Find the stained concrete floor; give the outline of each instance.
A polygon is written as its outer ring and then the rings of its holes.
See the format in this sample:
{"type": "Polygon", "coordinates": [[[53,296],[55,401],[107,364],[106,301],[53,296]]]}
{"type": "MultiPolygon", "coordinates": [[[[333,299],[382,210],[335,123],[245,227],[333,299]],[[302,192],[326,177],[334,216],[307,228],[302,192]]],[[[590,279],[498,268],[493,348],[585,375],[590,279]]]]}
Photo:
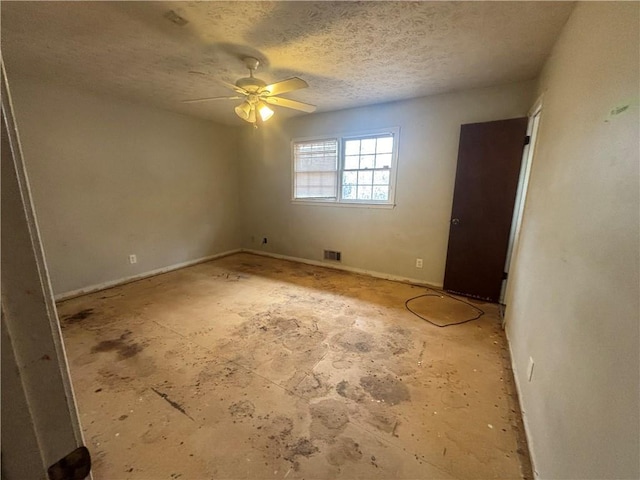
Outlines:
{"type": "MultiPolygon", "coordinates": [[[[486,314],[474,322],[446,328],[436,328],[405,310],[404,301],[425,292],[425,288],[249,254],[239,254],[63,302],[58,307],[86,443],[92,454],[95,479],[337,479],[526,478],[531,475],[504,334],[496,305],[476,303],[486,314]]],[[[447,308],[465,308],[446,298],[442,304],[429,297],[427,306],[432,316],[449,315],[447,308]]]]}

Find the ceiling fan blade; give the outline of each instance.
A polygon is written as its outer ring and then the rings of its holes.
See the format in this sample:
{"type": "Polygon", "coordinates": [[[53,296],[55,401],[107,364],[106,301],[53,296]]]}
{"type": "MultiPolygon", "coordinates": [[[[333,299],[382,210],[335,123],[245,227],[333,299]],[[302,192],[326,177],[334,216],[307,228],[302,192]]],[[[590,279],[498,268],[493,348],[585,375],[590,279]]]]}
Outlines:
{"type": "Polygon", "coordinates": [[[277,95],[305,88],[309,85],[303,80],[297,77],[293,77],[288,79],[268,85],[260,90],[262,92],[269,92],[270,95],[277,95]]]}
{"type": "Polygon", "coordinates": [[[282,107],[289,108],[306,112],[311,113],[315,111],[317,107],[314,105],[309,104],[289,99],[271,96],[263,98],[265,101],[270,104],[282,107]]]}
{"type": "Polygon", "coordinates": [[[217,97],[208,97],[196,99],[190,99],[181,101],[181,103],[192,103],[209,101],[218,100],[232,100],[241,99],[245,97],[237,96],[225,96],[219,97],[221,96],[217,97]]]}
{"type": "Polygon", "coordinates": [[[234,84],[223,81],[219,82],[228,88],[229,88],[235,91],[240,94],[247,95],[249,94],[249,92],[242,88],[235,85],[234,84]]]}

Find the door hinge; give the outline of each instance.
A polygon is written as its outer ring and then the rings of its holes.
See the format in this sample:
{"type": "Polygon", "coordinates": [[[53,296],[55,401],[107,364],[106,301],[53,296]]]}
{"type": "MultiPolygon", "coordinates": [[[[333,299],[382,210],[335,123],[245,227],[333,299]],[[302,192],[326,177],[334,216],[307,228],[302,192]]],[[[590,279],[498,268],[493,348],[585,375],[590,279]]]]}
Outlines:
{"type": "Polygon", "coordinates": [[[508,278],[508,272],[503,272],[502,278],[503,280],[507,280],[508,278]]]}
{"type": "Polygon", "coordinates": [[[48,476],[49,480],[83,480],[89,475],[91,468],[91,459],[89,450],[84,445],[70,452],[70,453],[48,468],[48,476]]]}
{"type": "Polygon", "coordinates": [[[525,136],[524,144],[525,146],[530,144],[531,139],[532,138],[528,135],[525,136]]]}

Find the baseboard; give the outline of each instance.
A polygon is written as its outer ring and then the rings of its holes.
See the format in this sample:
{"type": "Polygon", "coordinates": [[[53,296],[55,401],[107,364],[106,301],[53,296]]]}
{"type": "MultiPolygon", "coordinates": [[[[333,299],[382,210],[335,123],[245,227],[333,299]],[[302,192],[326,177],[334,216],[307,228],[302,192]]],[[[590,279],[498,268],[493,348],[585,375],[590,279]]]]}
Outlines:
{"type": "Polygon", "coordinates": [[[377,278],[433,288],[442,289],[442,284],[426,282],[424,280],[394,275],[370,270],[347,266],[336,263],[332,263],[313,260],[268,252],[250,249],[241,249],[242,252],[291,261],[306,264],[334,269],[344,271],[361,274],[377,278]]]}
{"type": "Polygon", "coordinates": [[[61,301],[92,293],[147,278],[183,268],[202,263],[234,254],[239,253],[242,249],[235,249],[220,253],[188,261],[175,264],[157,269],[132,276],[106,282],[59,294],[54,296],[55,301],[61,301]]]}
{"type": "Polygon", "coordinates": [[[529,452],[529,456],[531,461],[531,465],[534,476],[535,479],[539,478],[536,468],[535,456],[532,447],[533,445],[528,422],[528,419],[526,415],[522,401],[522,392],[516,364],[515,362],[508,330],[508,324],[505,333],[509,350],[511,366],[515,385],[518,396],[518,401],[520,408],[521,415],[529,452]]]}
{"type": "Polygon", "coordinates": [[[164,267],[132,276],[118,279],[62,293],[54,296],[56,302],[65,300],[107,289],[165,273],[238,253],[243,252],[301,263],[371,276],[377,278],[433,288],[442,289],[442,284],[436,283],[426,282],[420,279],[395,275],[364,269],[342,265],[279,254],[250,249],[244,249],[240,248],[231,250],[208,256],[164,267]]]}

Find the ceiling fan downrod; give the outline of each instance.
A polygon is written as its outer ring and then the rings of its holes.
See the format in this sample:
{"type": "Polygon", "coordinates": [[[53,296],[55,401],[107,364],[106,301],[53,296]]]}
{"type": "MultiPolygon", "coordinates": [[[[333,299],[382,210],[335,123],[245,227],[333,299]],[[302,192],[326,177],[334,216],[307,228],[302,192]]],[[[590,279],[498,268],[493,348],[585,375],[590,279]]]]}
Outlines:
{"type": "Polygon", "coordinates": [[[259,60],[253,57],[245,57],[243,60],[245,64],[245,65],[250,72],[250,77],[254,78],[253,77],[253,73],[258,67],[260,63],[259,60]]]}

